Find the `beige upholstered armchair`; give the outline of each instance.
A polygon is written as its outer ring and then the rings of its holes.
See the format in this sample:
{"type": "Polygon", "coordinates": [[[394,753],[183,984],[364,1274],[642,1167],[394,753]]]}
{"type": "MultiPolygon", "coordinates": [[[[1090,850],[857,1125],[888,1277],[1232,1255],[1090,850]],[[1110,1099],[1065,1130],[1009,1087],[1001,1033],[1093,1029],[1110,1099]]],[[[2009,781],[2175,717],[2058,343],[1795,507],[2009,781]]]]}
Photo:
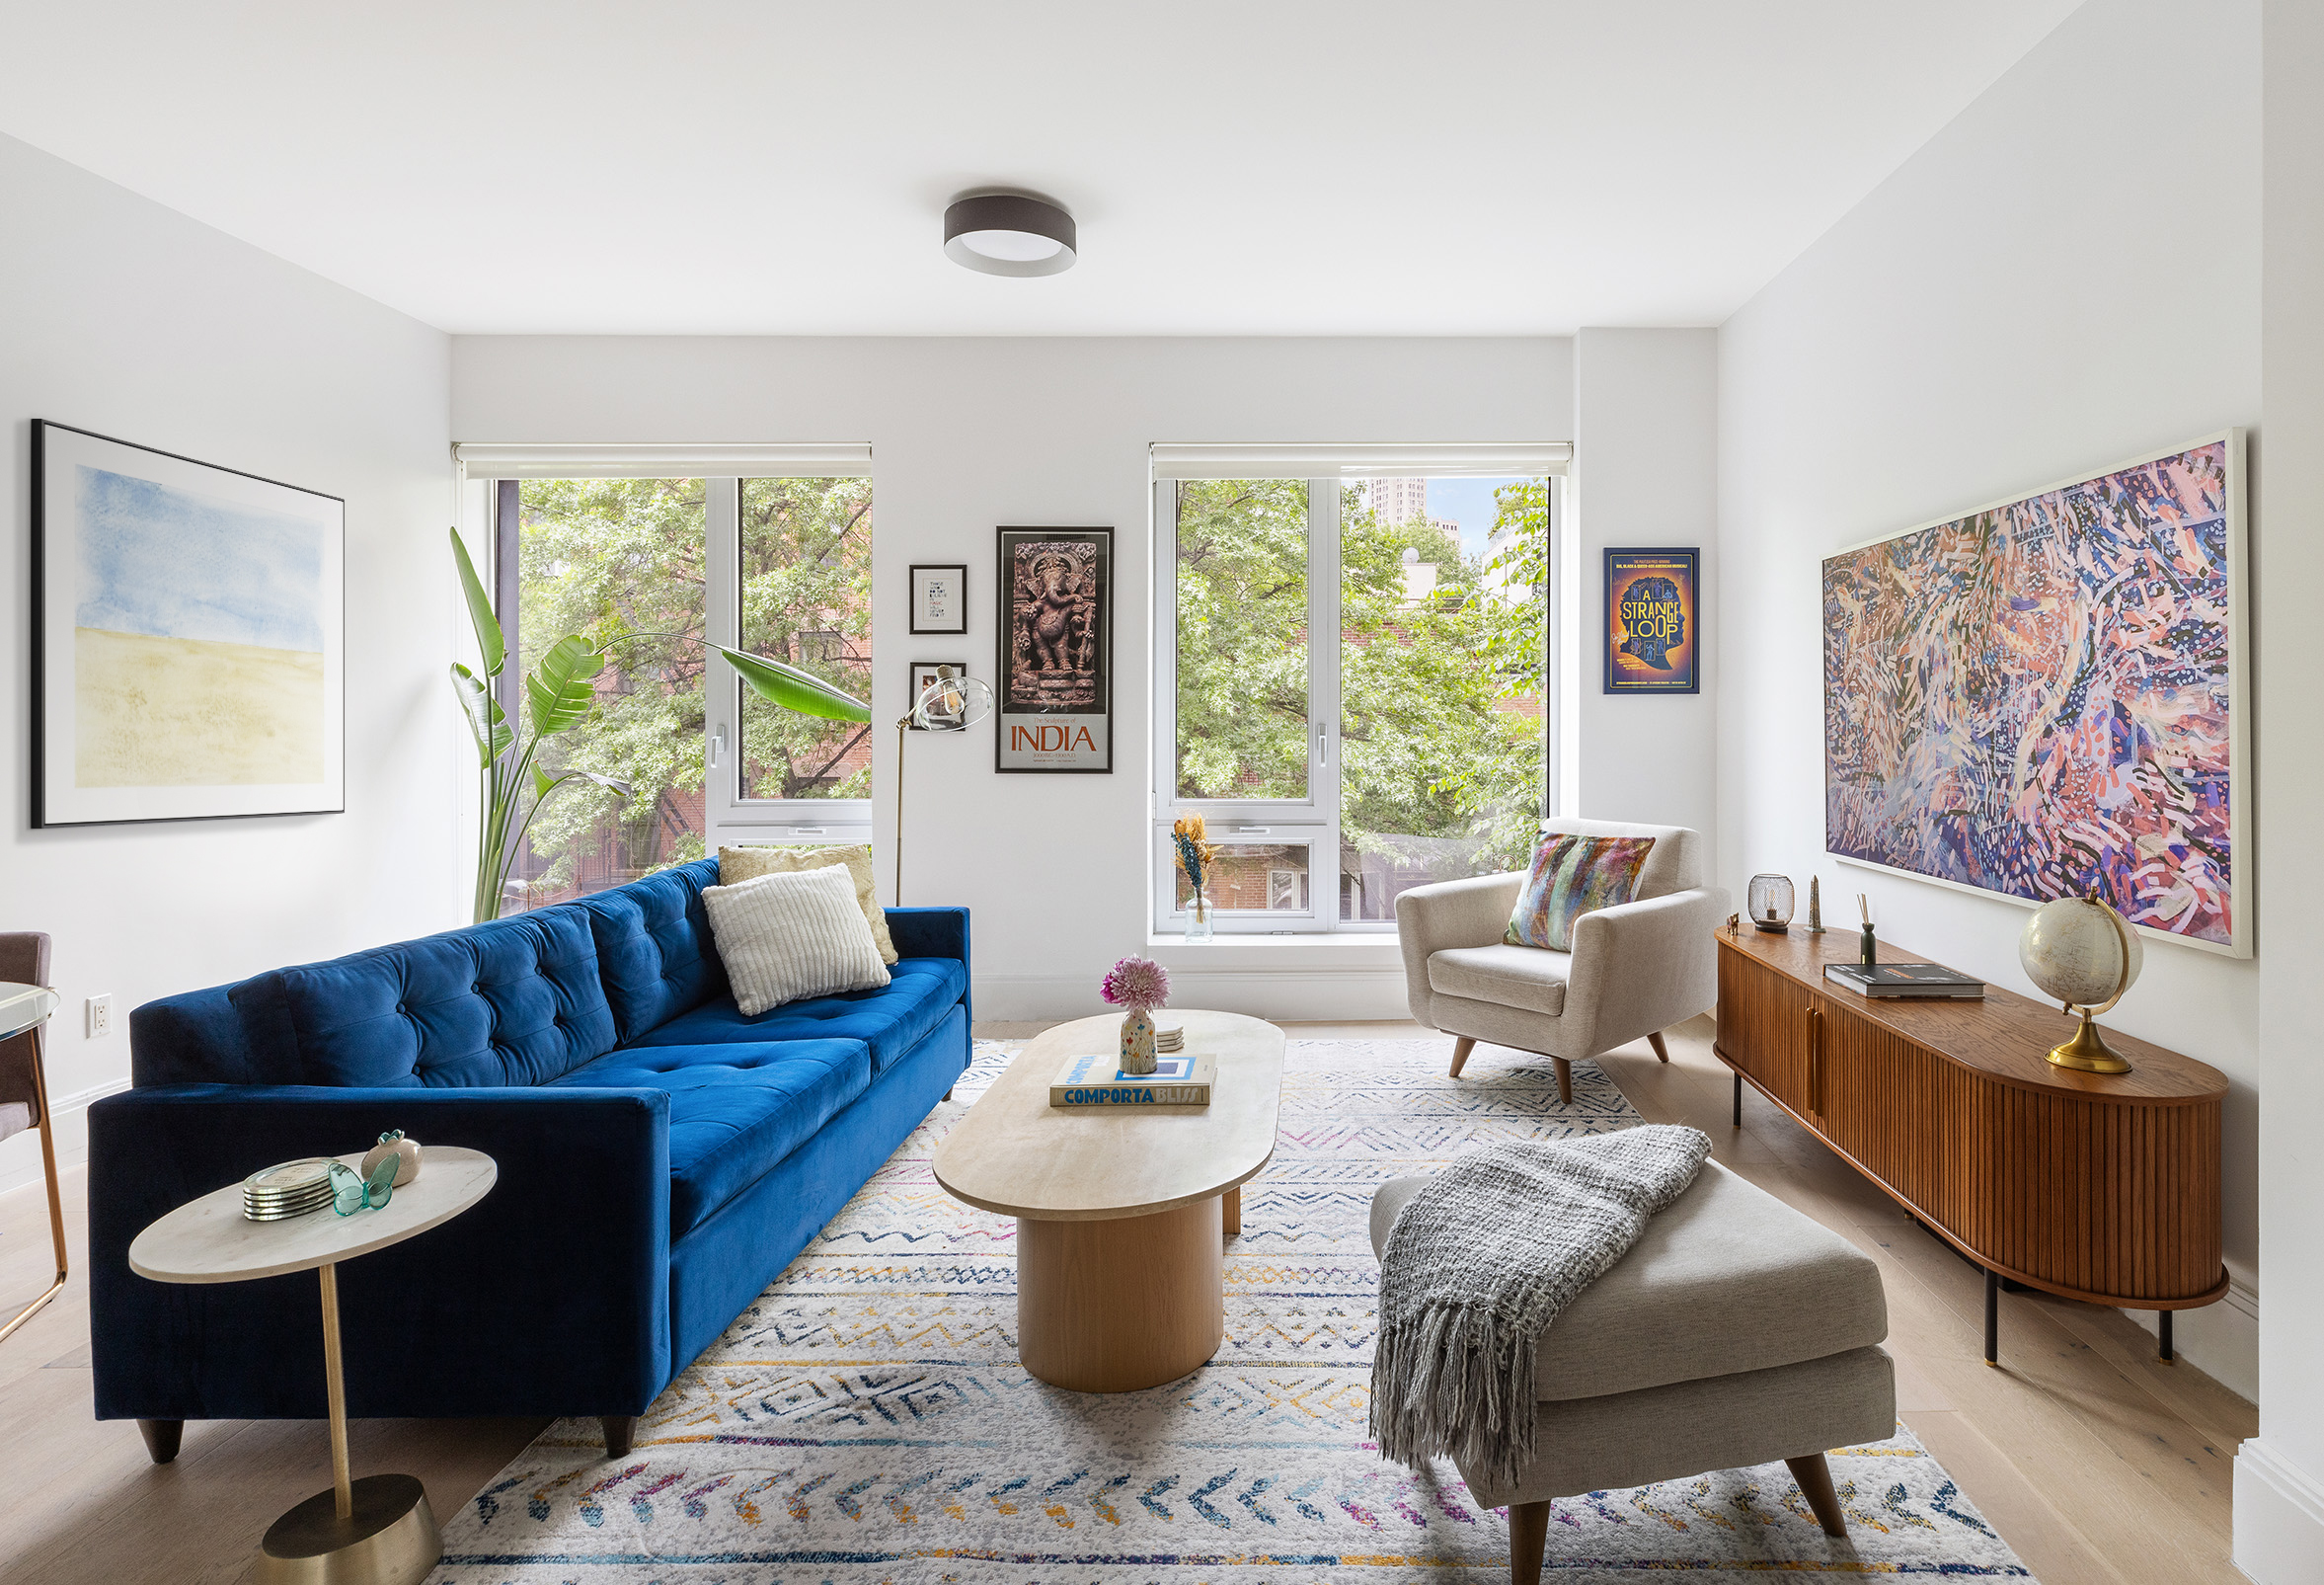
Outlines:
{"type": "Polygon", "coordinates": [[[1581,915],[1574,928],[1572,953],[1503,944],[1503,935],[1525,876],[1518,871],[1415,888],[1397,898],[1397,917],[1412,1015],[1424,1024],[1457,1037],[1450,1071],[1457,1078],[1476,1040],[1551,1056],[1563,1101],[1572,1101],[1571,1064],[1645,1036],[1666,1063],[1661,1031],[1711,1008],[1717,999],[1714,928],[1731,911],[1728,892],[1703,885],[1702,837],[1689,829],[1563,819],[1544,822],[1543,832],[1656,838],[1640,874],[1636,901],[1581,915]]]}

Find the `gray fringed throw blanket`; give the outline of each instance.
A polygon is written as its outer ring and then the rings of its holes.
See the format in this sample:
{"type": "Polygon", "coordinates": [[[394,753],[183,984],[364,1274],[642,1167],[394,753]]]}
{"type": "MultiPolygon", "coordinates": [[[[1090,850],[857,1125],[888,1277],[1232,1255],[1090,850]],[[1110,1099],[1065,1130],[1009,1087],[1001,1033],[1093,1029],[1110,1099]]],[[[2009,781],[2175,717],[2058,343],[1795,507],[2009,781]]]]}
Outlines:
{"type": "Polygon", "coordinates": [[[1692,1183],[1711,1147],[1707,1135],[1690,1127],[1650,1125],[1564,1143],[1517,1141],[1461,1152],[1401,1209],[1381,1260],[1377,1345],[1371,1379],[1370,1427],[1383,1456],[1412,1466],[1441,1453],[1511,1483],[1534,1455],[1536,1344],[1578,1293],[1611,1267],[1641,1234],[1649,1217],[1670,1204],[1692,1183]]]}

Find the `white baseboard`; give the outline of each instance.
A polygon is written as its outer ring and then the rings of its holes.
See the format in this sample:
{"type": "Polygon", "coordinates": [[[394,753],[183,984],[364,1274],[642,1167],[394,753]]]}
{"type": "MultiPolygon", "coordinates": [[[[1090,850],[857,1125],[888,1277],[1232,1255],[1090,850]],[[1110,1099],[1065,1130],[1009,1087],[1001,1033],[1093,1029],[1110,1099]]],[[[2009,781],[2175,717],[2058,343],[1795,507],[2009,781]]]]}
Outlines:
{"type": "MultiPolygon", "coordinates": [[[[1206,1008],[1272,1019],[1345,1021],[1399,1020],[1411,1017],[1402,968],[1314,965],[1291,967],[1172,967],[1172,1005],[1206,1008]]],[[[1092,976],[976,975],[973,987],[975,1014],[980,1021],[1010,1022],[1084,1017],[1107,1011],[1092,976]]]]}
{"type": "Polygon", "coordinates": [[[2324,1580],[2324,1484],[2283,1458],[2259,1438],[2243,1440],[2234,1464],[2232,1559],[2239,1568],[2260,1585],[2317,1585],[2324,1580]]]}
{"type": "MultiPolygon", "coordinates": [[[[85,1163],[87,1156],[87,1108],[100,1098],[128,1089],[130,1081],[125,1075],[67,1095],[51,1097],[52,1128],[59,1170],[85,1163]]],[[[43,1182],[38,1131],[28,1130],[0,1143],[0,1195],[43,1182]]]]}

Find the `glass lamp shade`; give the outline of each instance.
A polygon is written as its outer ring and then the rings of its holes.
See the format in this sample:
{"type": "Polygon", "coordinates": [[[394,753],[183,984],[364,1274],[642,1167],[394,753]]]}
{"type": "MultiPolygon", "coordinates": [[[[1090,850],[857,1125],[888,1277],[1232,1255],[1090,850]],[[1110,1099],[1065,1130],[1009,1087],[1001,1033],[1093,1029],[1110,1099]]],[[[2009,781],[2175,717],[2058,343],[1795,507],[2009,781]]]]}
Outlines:
{"type": "Polygon", "coordinates": [[[941,674],[924,689],[914,703],[910,715],[911,725],[918,731],[964,731],[989,714],[993,704],[992,688],[982,679],[941,674]]]}
{"type": "Polygon", "coordinates": [[[1760,874],[1752,877],[1748,885],[1747,898],[1748,916],[1754,927],[1763,931],[1780,932],[1788,929],[1795,908],[1795,890],[1791,880],[1782,874],[1760,874]]]}

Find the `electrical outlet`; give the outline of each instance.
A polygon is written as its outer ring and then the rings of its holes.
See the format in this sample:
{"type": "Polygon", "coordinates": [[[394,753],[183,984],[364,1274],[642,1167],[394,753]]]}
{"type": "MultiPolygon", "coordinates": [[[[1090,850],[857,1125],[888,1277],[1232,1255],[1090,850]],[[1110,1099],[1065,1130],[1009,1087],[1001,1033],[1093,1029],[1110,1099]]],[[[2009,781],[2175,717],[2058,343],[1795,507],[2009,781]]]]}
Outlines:
{"type": "Polygon", "coordinates": [[[93,1039],[109,1036],[112,1028],[112,997],[110,993],[89,997],[86,1004],[87,1037],[93,1039]]]}

